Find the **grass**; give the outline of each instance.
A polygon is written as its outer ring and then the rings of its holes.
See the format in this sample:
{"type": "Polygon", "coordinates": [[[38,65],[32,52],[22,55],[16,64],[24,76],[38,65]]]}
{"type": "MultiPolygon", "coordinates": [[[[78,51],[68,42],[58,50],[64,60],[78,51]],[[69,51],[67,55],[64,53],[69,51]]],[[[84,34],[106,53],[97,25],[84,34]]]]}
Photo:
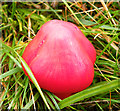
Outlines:
{"type": "Polygon", "coordinates": [[[2,20],[1,26],[0,28],[2,33],[1,42],[0,40],[1,48],[0,52],[1,62],[1,73],[0,77],[1,83],[1,101],[0,106],[2,110],[9,109],[13,110],[18,109],[28,109],[32,110],[34,109],[47,110],[47,109],[51,110],[55,109],[56,110],[81,110],[85,111],[94,110],[102,110],[100,111],[109,110],[113,110],[115,111],[120,109],[120,62],[119,64],[120,58],[119,53],[120,43],[119,39],[120,33],[119,21],[120,15],[120,4],[116,2],[106,2],[105,4],[103,0],[99,2],[90,2],[86,0],[86,2],[67,2],[63,0],[63,2],[56,3],[50,2],[2,2],[1,14],[2,20]],[[21,57],[27,44],[34,38],[37,32],[43,24],[52,19],[62,20],[71,22],[77,25],[84,34],[91,42],[94,46],[96,50],[97,55],[96,60],[94,67],[95,73],[94,71],[95,76],[93,82],[90,87],[67,98],[62,100],[50,92],[40,88],[30,69],[25,62],[21,57]],[[28,78],[24,73],[21,64],[22,62],[29,75],[33,79],[33,83],[30,82],[28,78]]]}

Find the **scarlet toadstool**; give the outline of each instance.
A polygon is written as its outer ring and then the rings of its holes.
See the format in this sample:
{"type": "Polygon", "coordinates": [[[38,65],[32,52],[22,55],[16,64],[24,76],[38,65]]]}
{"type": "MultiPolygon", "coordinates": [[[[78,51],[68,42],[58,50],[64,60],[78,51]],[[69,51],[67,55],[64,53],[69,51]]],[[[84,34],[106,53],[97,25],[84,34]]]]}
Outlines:
{"type": "MultiPolygon", "coordinates": [[[[92,83],[94,75],[94,68],[93,66],[96,59],[96,52],[93,46],[90,42],[83,34],[77,26],[72,23],[59,20],[51,20],[43,25],[38,32],[35,38],[29,43],[24,52],[22,57],[26,62],[32,71],[41,88],[45,89],[53,93],[62,99],[63,99],[69,96],[74,93],[78,92],[86,88],[92,83]]],[[[26,75],[28,75],[24,68],[23,69],[26,75]]]]}

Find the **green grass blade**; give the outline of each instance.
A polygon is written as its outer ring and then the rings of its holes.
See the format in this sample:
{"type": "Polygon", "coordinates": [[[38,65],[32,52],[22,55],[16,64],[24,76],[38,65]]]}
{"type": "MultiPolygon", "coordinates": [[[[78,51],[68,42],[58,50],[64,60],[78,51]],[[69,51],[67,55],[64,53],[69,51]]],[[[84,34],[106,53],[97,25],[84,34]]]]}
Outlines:
{"type": "Polygon", "coordinates": [[[12,11],[11,18],[13,19],[15,13],[16,7],[16,2],[13,2],[12,5],[12,11]]]}
{"type": "Polygon", "coordinates": [[[97,106],[98,106],[101,111],[104,111],[102,107],[96,102],[95,102],[97,106]]]}
{"type": "MultiPolygon", "coordinates": [[[[29,109],[33,104],[33,100],[32,99],[21,109],[29,109]]],[[[35,102],[39,97],[39,93],[36,93],[34,97],[35,102]]]]}
{"type": "Polygon", "coordinates": [[[76,19],[83,27],[85,30],[86,28],[85,27],[77,17],[71,8],[66,1],[67,0],[62,0],[64,3],[68,8],[76,19]]]}
{"type": "Polygon", "coordinates": [[[31,15],[30,17],[35,20],[42,20],[42,18],[38,15],[34,13],[32,15],[31,13],[29,10],[23,9],[17,9],[18,11],[24,13],[27,17],[30,13],[31,15]]]}
{"type": "Polygon", "coordinates": [[[60,102],[59,103],[59,107],[62,109],[65,107],[70,105],[74,103],[85,99],[93,96],[101,94],[114,89],[119,87],[120,85],[120,79],[116,79],[118,80],[114,80],[110,82],[103,82],[97,86],[90,88],[87,89],[77,93],[67,98],[66,98],[60,102]]]}
{"type": "Polygon", "coordinates": [[[58,12],[51,7],[51,6],[46,3],[45,3],[51,10],[52,11],[53,11],[60,20],[62,20],[61,16],[57,13],[58,12]]]}
{"type": "MultiPolygon", "coordinates": [[[[10,85],[10,78],[8,84],[6,88],[4,95],[1,97],[0,107],[2,107],[2,105],[4,101],[3,100],[4,100],[7,94],[9,88],[9,85],[10,85]]],[[[11,77],[10,77],[11,78],[11,77]]]]}
{"type": "Polygon", "coordinates": [[[23,70],[18,67],[15,68],[10,70],[0,75],[0,79],[2,79],[6,77],[14,74],[23,70]]]}
{"type": "Polygon", "coordinates": [[[14,65],[14,63],[12,59],[9,59],[9,64],[8,62],[9,66],[9,70],[13,69],[14,65]]]}
{"type": "Polygon", "coordinates": [[[5,52],[11,52],[9,51],[14,52],[14,48],[13,50],[12,48],[8,46],[0,40],[0,44],[2,44],[2,48],[3,48],[5,52]]]}
{"type": "Polygon", "coordinates": [[[120,31],[120,28],[112,27],[108,25],[103,25],[99,28],[103,29],[114,30],[116,30],[120,31]]]}
{"type": "Polygon", "coordinates": [[[18,97],[20,97],[20,95],[22,88],[19,86],[15,95],[15,97],[14,97],[9,105],[8,109],[10,109],[14,106],[13,105],[18,97]]]}
{"type": "MultiPolygon", "coordinates": [[[[108,98],[101,98],[99,99],[107,100],[113,102],[120,103],[120,100],[116,100],[108,98]]],[[[119,95],[118,96],[119,98],[119,95]]]]}
{"type": "Polygon", "coordinates": [[[106,46],[102,51],[98,57],[97,55],[96,61],[98,61],[101,56],[110,45],[118,36],[120,33],[113,38],[112,39],[106,46]]]}
{"type": "Polygon", "coordinates": [[[49,96],[55,105],[56,109],[59,111],[60,111],[60,109],[56,101],[53,96],[50,92],[46,91],[46,92],[49,96]]]}
{"type": "Polygon", "coordinates": [[[22,69],[22,66],[21,65],[11,54],[7,53],[7,54],[18,66],[18,67],[22,69]]]}
{"type": "Polygon", "coordinates": [[[27,93],[27,91],[26,93],[28,85],[29,81],[28,83],[29,79],[26,75],[26,77],[25,86],[23,96],[21,108],[23,108],[23,103],[25,99],[25,97],[27,93]]]}
{"type": "Polygon", "coordinates": [[[50,108],[47,102],[41,89],[39,85],[32,72],[27,64],[22,57],[18,55],[24,67],[31,79],[38,90],[46,105],[49,110],[50,110],[50,108]]]}
{"type": "Polygon", "coordinates": [[[45,97],[52,109],[56,109],[55,108],[52,101],[50,99],[46,93],[44,93],[45,97]]]}
{"type": "MultiPolygon", "coordinates": [[[[4,47],[5,48],[6,48],[10,51],[14,52],[19,58],[27,72],[34,84],[38,90],[40,94],[43,99],[43,100],[45,103],[48,109],[51,110],[50,107],[47,102],[41,89],[38,83],[33,74],[31,70],[27,64],[21,56],[14,50],[13,49],[2,42],[2,44],[4,47]]],[[[0,42],[1,42],[1,41],[0,40],[0,42]]]]}

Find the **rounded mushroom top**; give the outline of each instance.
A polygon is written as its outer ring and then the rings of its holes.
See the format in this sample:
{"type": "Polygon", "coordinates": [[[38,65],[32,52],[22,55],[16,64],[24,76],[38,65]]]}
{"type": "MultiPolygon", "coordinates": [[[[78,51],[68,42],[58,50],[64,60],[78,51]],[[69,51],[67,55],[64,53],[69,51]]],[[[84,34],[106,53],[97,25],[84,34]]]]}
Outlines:
{"type": "MultiPolygon", "coordinates": [[[[82,90],[89,86],[92,82],[94,75],[94,70],[93,65],[96,59],[96,54],[95,50],[93,46],[90,42],[83,34],[77,26],[72,23],[59,20],[51,20],[46,23],[41,27],[36,36],[28,45],[25,50],[22,56],[31,69],[39,84],[41,88],[47,89],[48,90],[56,94],[57,95],[69,95],[71,94],[82,90]]],[[[26,75],[28,75],[25,70],[24,68],[24,70],[26,75]]]]}

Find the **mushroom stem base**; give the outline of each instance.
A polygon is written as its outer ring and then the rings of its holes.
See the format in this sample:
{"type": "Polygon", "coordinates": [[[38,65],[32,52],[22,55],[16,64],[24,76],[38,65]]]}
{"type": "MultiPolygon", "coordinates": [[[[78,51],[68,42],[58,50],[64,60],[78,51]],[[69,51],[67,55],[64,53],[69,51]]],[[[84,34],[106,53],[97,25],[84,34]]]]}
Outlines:
{"type": "Polygon", "coordinates": [[[72,95],[69,93],[61,93],[57,94],[59,93],[55,94],[56,96],[63,100],[64,99],[72,95]]]}

